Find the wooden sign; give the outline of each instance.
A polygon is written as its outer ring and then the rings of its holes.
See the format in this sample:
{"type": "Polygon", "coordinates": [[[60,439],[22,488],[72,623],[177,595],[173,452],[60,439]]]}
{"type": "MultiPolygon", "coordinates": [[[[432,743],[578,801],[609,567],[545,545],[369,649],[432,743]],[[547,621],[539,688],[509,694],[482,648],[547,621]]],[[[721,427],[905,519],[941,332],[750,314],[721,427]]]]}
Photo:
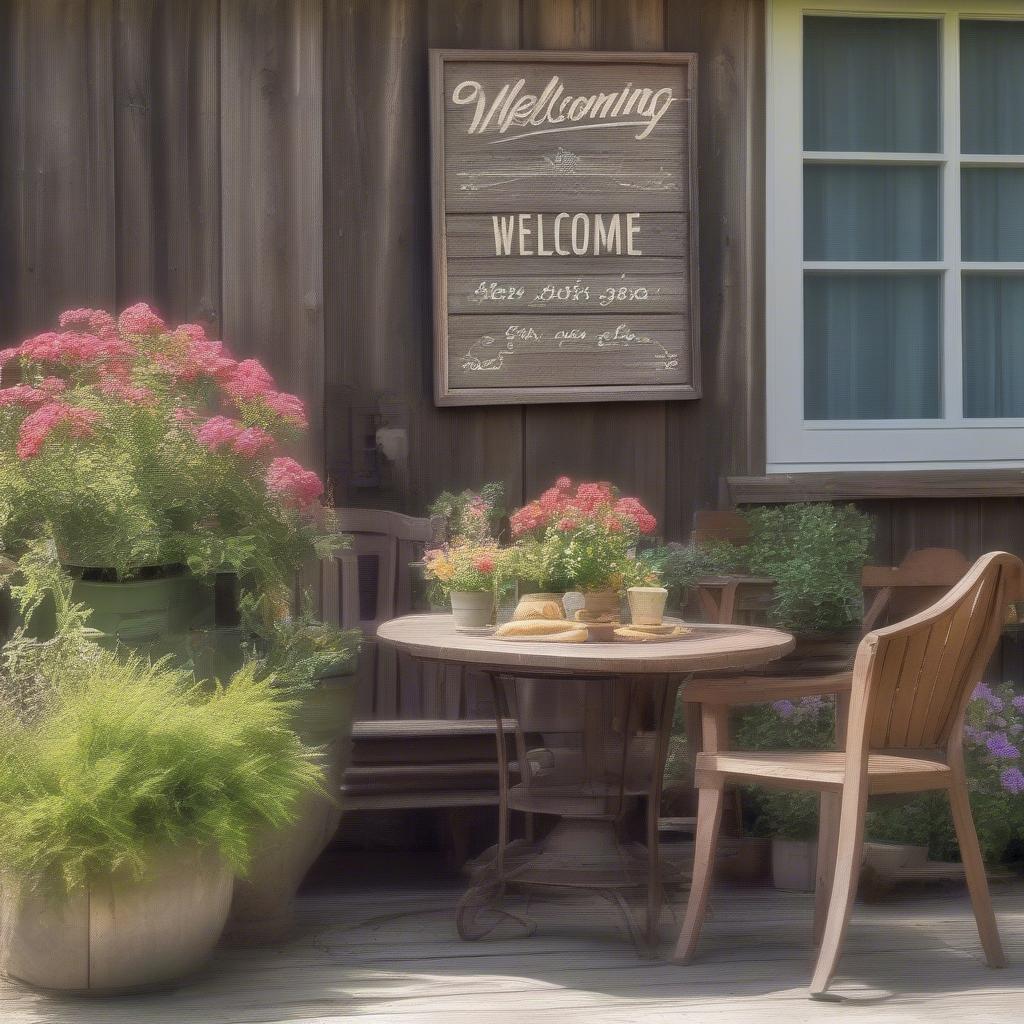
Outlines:
{"type": "Polygon", "coordinates": [[[440,405],[694,398],[700,395],[696,246],[695,115],[695,54],[431,50],[431,76],[435,307],[435,401],[440,405]]]}

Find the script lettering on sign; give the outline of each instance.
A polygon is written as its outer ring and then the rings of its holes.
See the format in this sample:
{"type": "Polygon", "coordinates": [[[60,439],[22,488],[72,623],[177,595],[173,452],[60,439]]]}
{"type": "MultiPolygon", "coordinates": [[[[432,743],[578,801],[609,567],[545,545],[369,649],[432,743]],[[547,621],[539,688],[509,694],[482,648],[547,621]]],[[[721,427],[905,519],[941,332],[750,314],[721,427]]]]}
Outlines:
{"type": "Polygon", "coordinates": [[[696,258],[695,111],[696,56],[689,54],[524,53],[432,50],[431,73],[435,296],[435,399],[440,405],[687,398],[699,397],[696,258]]]}

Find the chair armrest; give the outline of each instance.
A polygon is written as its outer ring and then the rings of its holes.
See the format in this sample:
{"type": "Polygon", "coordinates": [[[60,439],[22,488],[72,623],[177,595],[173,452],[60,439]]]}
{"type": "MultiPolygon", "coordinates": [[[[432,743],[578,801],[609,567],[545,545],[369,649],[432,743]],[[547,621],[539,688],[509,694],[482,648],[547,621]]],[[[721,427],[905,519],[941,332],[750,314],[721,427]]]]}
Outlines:
{"type": "Polygon", "coordinates": [[[734,706],[767,703],[782,699],[791,699],[809,696],[848,693],[852,685],[852,672],[845,672],[827,676],[815,677],[785,677],[741,676],[722,678],[701,678],[686,684],[682,691],[682,699],[688,703],[734,706]]]}

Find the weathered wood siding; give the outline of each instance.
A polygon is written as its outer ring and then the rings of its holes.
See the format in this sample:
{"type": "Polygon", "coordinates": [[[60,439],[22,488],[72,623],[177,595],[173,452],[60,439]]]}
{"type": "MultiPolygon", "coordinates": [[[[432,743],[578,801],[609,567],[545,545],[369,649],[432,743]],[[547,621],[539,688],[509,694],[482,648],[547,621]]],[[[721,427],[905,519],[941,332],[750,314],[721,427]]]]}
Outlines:
{"type": "MultiPolygon", "coordinates": [[[[695,508],[718,505],[725,476],[764,473],[763,324],[763,0],[3,0],[0,17],[0,345],[46,327],[64,306],[125,304],[148,297],[171,319],[210,322],[237,352],[263,357],[324,421],[310,452],[332,473],[338,502],[419,512],[438,490],[503,478],[514,502],[564,473],[612,479],[652,505],[669,537],[684,537],[695,508]],[[697,401],[437,409],[432,398],[427,48],[694,50],[699,56],[699,213],[703,398],[697,401]],[[389,464],[373,454],[378,426],[406,430],[408,453],[389,464]]],[[[956,545],[970,555],[995,546],[1024,551],[1024,498],[886,499],[867,503],[879,519],[878,559],[896,562],[911,546],[956,545]]]]}

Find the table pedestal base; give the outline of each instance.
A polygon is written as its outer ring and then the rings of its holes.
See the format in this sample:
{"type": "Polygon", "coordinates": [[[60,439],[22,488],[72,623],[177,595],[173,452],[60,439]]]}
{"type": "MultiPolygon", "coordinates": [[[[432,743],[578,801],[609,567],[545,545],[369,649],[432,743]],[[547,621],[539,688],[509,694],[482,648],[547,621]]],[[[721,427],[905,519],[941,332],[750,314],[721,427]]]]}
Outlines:
{"type": "Polygon", "coordinates": [[[664,863],[653,863],[645,846],[619,841],[614,821],[598,819],[563,819],[542,843],[530,843],[520,840],[510,843],[499,856],[499,847],[491,847],[470,866],[471,886],[458,905],[456,919],[459,936],[467,941],[485,937],[503,920],[512,920],[531,934],[537,929],[531,920],[505,910],[500,904],[507,889],[590,891],[609,901],[621,916],[632,941],[641,953],[650,954],[656,940],[661,908],[661,888],[671,878],[672,868],[664,863]],[[649,889],[647,920],[642,927],[624,895],[628,890],[649,889]]]}

